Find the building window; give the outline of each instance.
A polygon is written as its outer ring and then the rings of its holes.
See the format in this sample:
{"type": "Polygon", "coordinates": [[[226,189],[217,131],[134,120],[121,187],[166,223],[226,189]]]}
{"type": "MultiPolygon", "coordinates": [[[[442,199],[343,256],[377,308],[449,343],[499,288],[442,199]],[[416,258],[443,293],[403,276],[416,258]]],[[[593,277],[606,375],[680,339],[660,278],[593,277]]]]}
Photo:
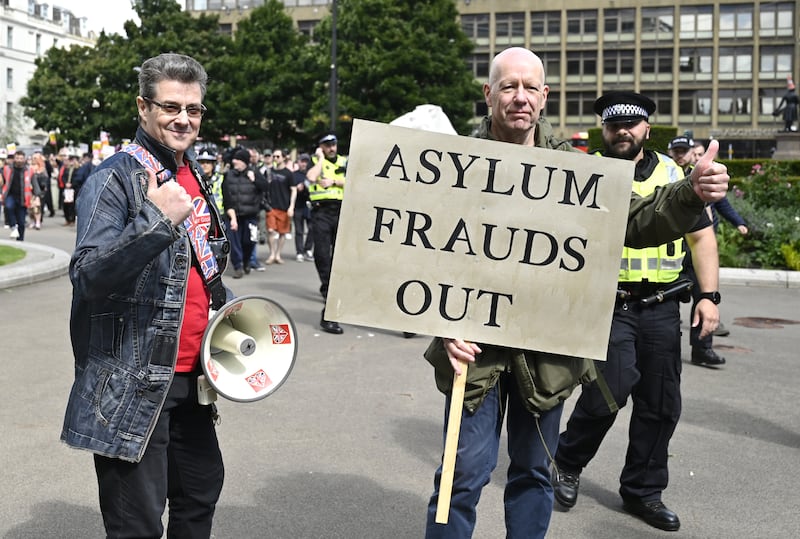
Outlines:
{"type": "Polygon", "coordinates": [[[773,120],[773,113],[777,108],[782,98],[786,91],[784,88],[765,88],[761,87],[759,91],[759,111],[760,115],[771,121],[773,120]]]}
{"type": "Polygon", "coordinates": [[[11,68],[7,68],[6,71],[6,87],[9,91],[14,89],[13,82],[13,69],[11,68]]]}
{"type": "Polygon", "coordinates": [[[545,51],[538,54],[544,65],[546,78],[546,83],[550,84],[559,83],[561,79],[560,74],[560,68],[561,64],[560,57],[561,56],[560,51],[545,51]]]}
{"type": "Polygon", "coordinates": [[[594,112],[593,107],[594,103],[597,98],[596,92],[566,92],[566,114],[569,118],[568,123],[586,124],[594,122],[594,112]]]}
{"type": "Polygon", "coordinates": [[[779,36],[790,37],[793,35],[794,5],[789,2],[771,4],[765,3],[760,4],[760,27],[759,34],[763,37],[775,37],[779,36]]]}
{"type": "Polygon", "coordinates": [[[298,24],[298,31],[302,34],[308,37],[311,42],[314,42],[314,30],[316,26],[319,22],[319,20],[299,20],[297,24],[298,24]]]}
{"type": "Polygon", "coordinates": [[[635,51],[631,50],[604,50],[603,65],[604,82],[618,82],[620,83],[625,82],[630,83],[634,81],[635,69],[635,51]]]}
{"type": "Polygon", "coordinates": [[[753,4],[720,4],[719,31],[719,37],[724,38],[748,38],[753,36],[753,4]]]}
{"type": "Polygon", "coordinates": [[[13,32],[14,28],[12,26],[8,26],[7,31],[6,48],[11,49],[13,49],[13,32]]]}
{"type": "Polygon", "coordinates": [[[567,80],[570,82],[595,82],[597,78],[597,51],[567,51],[567,80]]]}
{"type": "Polygon", "coordinates": [[[35,36],[35,46],[36,56],[40,56],[42,52],[41,50],[42,46],[42,35],[37,33],[35,36]]]}
{"type": "Polygon", "coordinates": [[[531,43],[535,44],[560,43],[561,21],[561,11],[545,11],[543,12],[531,12],[531,43]]]}
{"type": "Polygon", "coordinates": [[[659,123],[664,123],[669,121],[672,114],[672,91],[645,91],[642,92],[652,99],[656,104],[656,111],[655,116],[659,123]]]}
{"type": "Polygon", "coordinates": [[[598,35],[597,10],[572,10],[567,12],[567,41],[571,43],[597,43],[598,35]]]}
{"type": "Polygon", "coordinates": [[[760,57],[759,78],[767,80],[776,80],[785,78],[788,75],[792,74],[793,58],[792,45],[787,46],[761,47],[760,57]]]}
{"type": "Polygon", "coordinates": [[[706,123],[710,122],[711,110],[711,90],[691,90],[685,91],[683,90],[679,92],[679,106],[680,122],[684,124],[705,122],[706,123]]]}
{"type": "Polygon", "coordinates": [[[679,61],[680,79],[683,81],[710,81],[712,74],[712,49],[709,47],[705,48],[680,48],[679,61]]]}
{"type": "Polygon", "coordinates": [[[474,77],[478,79],[488,79],[489,75],[489,69],[490,59],[488,53],[483,53],[481,54],[472,54],[467,59],[467,65],[469,70],[472,71],[474,77]]]}
{"type": "Polygon", "coordinates": [[[525,39],[525,14],[520,11],[515,13],[495,13],[495,41],[497,45],[524,45],[525,39]]]}
{"type": "Polygon", "coordinates": [[[671,81],[672,77],[673,63],[673,50],[662,48],[660,49],[642,49],[641,54],[641,68],[642,80],[650,82],[655,81],[671,81]]]}
{"type": "Polygon", "coordinates": [[[720,47],[719,52],[719,59],[718,76],[719,80],[733,80],[750,81],[752,78],[752,47],[720,47]]]}
{"type": "Polygon", "coordinates": [[[641,12],[642,14],[642,20],[641,37],[642,41],[667,42],[672,44],[674,37],[674,8],[670,7],[643,7],[641,12]]]}
{"type": "Polygon", "coordinates": [[[750,122],[751,116],[751,109],[752,91],[749,89],[720,89],[718,95],[718,108],[719,116],[718,121],[720,124],[725,123],[735,123],[750,122]]]}
{"type": "Polygon", "coordinates": [[[547,118],[553,127],[560,127],[560,100],[557,95],[553,96],[553,92],[552,89],[549,95],[554,97],[553,99],[548,98],[542,115],[547,118]]]}
{"type": "Polygon", "coordinates": [[[604,42],[632,42],[635,37],[635,9],[629,8],[627,9],[606,9],[604,12],[604,42]]]}
{"type": "Polygon", "coordinates": [[[711,39],[713,36],[713,8],[710,4],[705,6],[684,6],[680,8],[680,36],[681,40],[694,40],[711,39]]]}
{"type": "Polygon", "coordinates": [[[488,46],[489,44],[489,14],[479,14],[475,15],[461,15],[461,25],[462,29],[468,38],[472,40],[476,44],[488,46]]]}

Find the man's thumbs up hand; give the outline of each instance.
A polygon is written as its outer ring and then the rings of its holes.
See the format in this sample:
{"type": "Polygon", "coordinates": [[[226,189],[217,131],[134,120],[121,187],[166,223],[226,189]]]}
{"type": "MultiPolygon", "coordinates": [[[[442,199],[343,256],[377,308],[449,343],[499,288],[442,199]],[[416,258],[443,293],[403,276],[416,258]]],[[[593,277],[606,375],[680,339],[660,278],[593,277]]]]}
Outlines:
{"type": "Polygon", "coordinates": [[[148,179],[148,183],[147,196],[171,221],[174,226],[181,223],[190,215],[193,207],[191,198],[182,186],[174,181],[168,181],[159,186],[155,174],[151,171],[147,169],[148,179]]]}
{"type": "Polygon", "coordinates": [[[705,202],[712,203],[725,198],[728,188],[729,177],[726,166],[720,163],[714,162],[719,150],[719,142],[713,139],[709,145],[708,149],[695,166],[690,175],[690,180],[694,190],[698,197],[705,202]]]}

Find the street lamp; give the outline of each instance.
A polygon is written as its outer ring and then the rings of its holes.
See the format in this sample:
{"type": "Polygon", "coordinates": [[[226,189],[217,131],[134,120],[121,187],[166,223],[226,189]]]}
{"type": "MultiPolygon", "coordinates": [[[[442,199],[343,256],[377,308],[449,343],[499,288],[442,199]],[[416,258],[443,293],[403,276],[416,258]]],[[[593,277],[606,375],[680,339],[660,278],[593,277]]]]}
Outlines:
{"type": "Polygon", "coordinates": [[[332,0],[332,19],[331,17],[332,26],[330,78],[330,131],[335,134],[337,118],[337,88],[338,84],[337,69],[337,0],[332,0]]]}

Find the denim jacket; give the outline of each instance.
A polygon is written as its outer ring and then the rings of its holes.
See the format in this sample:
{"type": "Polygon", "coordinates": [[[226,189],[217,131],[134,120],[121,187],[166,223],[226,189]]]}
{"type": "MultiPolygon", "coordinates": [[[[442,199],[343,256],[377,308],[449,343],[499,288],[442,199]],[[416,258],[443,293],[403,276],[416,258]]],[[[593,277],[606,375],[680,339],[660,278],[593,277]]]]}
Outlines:
{"type": "MultiPolygon", "coordinates": [[[[61,439],[70,446],[106,456],[136,462],[141,461],[174,375],[188,276],[192,266],[191,244],[183,224],[175,225],[147,198],[147,176],[142,166],[128,153],[118,152],[98,166],[83,187],[77,201],[77,239],[69,270],[73,291],[70,327],[75,364],[75,379],[68,401],[61,439]]],[[[140,127],[135,140],[176,175],[175,152],[150,138],[140,127]]],[[[192,160],[191,167],[197,177],[199,168],[192,160]]],[[[209,208],[216,213],[213,201],[209,200],[209,208]]],[[[220,271],[224,268],[223,260],[218,260],[220,271]]]]}

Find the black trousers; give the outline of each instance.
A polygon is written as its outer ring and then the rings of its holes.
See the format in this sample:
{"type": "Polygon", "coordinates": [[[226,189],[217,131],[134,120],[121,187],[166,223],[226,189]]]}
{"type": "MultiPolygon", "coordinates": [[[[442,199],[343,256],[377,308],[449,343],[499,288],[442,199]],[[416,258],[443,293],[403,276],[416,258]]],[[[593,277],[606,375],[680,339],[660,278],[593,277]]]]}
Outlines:
{"type": "Polygon", "coordinates": [[[162,516],[169,498],[169,513],[167,537],[193,539],[210,537],[215,506],[222,489],[224,470],[210,406],[201,406],[197,400],[197,375],[176,374],[156,426],[142,460],[136,463],[95,455],[95,467],[98,480],[101,510],[108,538],[161,538],[163,534],[162,516]]]}
{"type": "Polygon", "coordinates": [[[320,291],[323,296],[327,298],[334,249],[341,207],[341,203],[331,202],[318,204],[313,207],[311,230],[314,242],[314,261],[321,282],[320,291]]]}
{"type": "MultiPolygon", "coordinates": [[[[686,255],[684,259],[681,277],[687,278],[691,280],[693,284],[691,291],[692,299],[692,304],[690,312],[690,321],[694,319],[695,308],[701,292],[696,273],[693,266],[691,252],[687,249],[686,255]]],[[[702,338],[700,336],[702,329],[702,324],[695,327],[690,327],[690,345],[692,348],[709,349],[713,348],[713,332],[702,338]]]]}
{"type": "MultiPolygon", "coordinates": [[[[644,501],[660,500],[662,492],[668,485],[668,445],[679,419],[681,411],[680,376],[682,367],[680,349],[680,314],[678,300],[667,300],[649,307],[642,307],[638,302],[618,303],[613,316],[607,361],[597,363],[618,405],[622,408],[630,395],[633,406],[629,428],[629,440],[625,463],[620,478],[620,494],[624,497],[638,498],[644,501]]],[[[595,455],[617,415],[609,411],[608,406],[596,383],[584,386],[565,430],[560,436],[556,459],[558,466],[573,473],[580,473],[595,455]]]]}

